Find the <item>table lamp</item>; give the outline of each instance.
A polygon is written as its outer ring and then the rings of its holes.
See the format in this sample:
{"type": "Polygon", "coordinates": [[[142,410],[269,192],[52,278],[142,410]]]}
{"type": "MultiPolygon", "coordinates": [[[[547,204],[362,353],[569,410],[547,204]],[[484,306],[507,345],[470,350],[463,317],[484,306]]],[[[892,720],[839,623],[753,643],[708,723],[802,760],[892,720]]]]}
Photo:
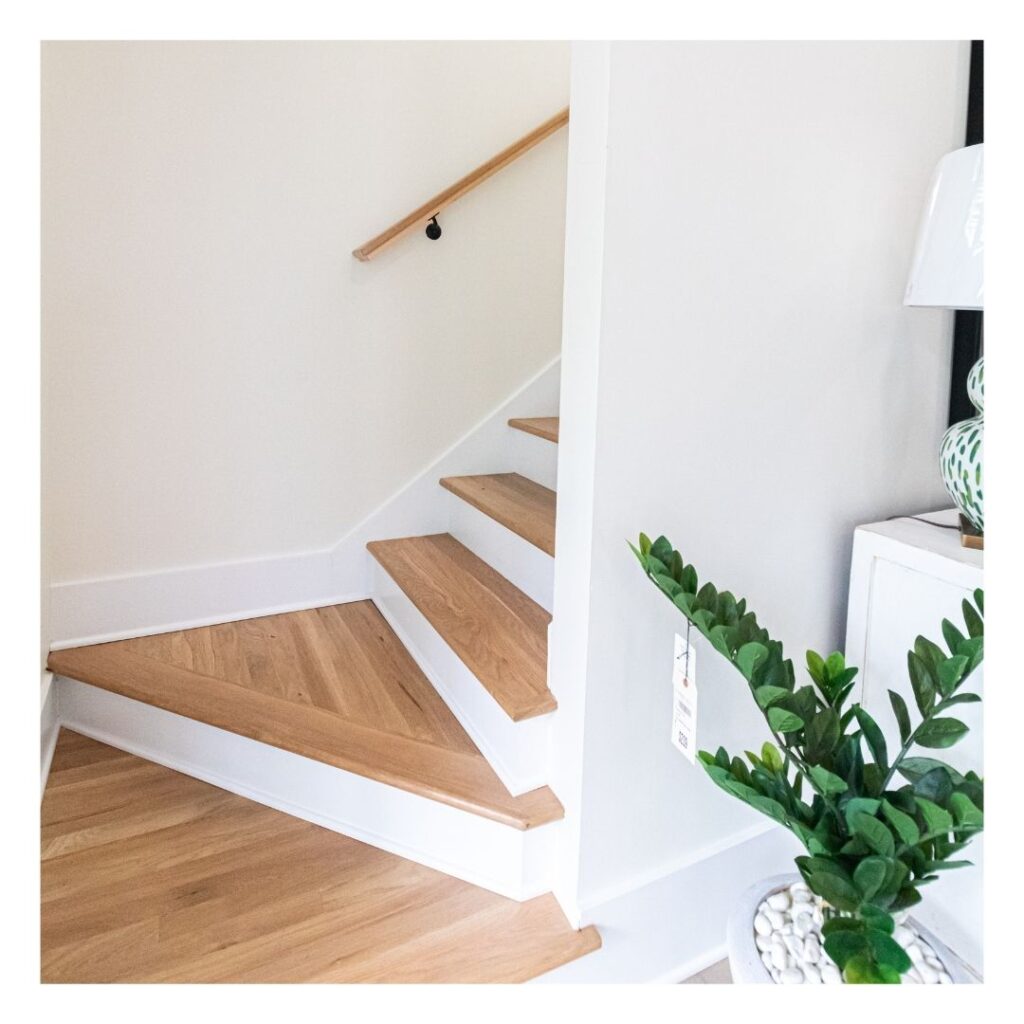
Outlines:
{"type": "MultiPolygon", "coordinates": [[[[952,151],[940,161],[931,184],[904,299],[904,305],[966,310],[983,310],[984,289],[983,258],[984,240],[984,143],[952,151]]],[[[945,432],[940,449],[940,464],[943,481],[960,514],[962,543],[971,547],[983,547],[984,519],[983,506],[984,356],[972,367],[967,380],[968,395],[979,415],[953,425],[945,432]]]]}

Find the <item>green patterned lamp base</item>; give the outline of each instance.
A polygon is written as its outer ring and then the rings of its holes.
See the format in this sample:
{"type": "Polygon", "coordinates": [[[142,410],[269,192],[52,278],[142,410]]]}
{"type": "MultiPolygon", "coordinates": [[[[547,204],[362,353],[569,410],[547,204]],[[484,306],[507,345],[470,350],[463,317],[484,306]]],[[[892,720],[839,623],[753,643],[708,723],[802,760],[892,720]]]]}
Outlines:
{"type": "MultiPolygon", "coordinates": [[[[940,463],[944,485],[964,519],[972,526],[975,537],[984,537],[983,483],[984,403],[984,357],[974,365],[969,375],[967,386],[969,399],[978,411],[978,415],[951,426],[944,435],[940,451],[940,463]]],[[[982,545],[964,540],[965,545],[973,547],[982,545]]]]}

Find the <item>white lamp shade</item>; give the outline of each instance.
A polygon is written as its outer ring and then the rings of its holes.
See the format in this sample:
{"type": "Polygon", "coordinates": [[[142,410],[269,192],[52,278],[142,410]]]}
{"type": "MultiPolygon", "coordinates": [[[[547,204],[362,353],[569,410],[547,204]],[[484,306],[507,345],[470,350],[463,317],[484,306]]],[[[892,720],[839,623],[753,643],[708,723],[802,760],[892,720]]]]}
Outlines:
{"type": "Polygon", "coordinates": [[[983,260],[984,240],[984,143],[952,151],[940,161],[933,178],[923,219],[920,228],[913,262],[904,300],[905,305],[971,310],[983,310],[984,288],[983,260]]]}

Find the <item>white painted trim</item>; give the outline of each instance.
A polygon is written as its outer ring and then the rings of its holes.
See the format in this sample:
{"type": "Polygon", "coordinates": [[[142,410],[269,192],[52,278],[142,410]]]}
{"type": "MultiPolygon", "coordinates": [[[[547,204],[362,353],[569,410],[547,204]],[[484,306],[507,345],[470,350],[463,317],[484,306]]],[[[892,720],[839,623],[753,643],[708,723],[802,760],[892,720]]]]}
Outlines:
{"type": "Polygon", "coordinates": [[[526,900],[550,890],[549,868],[560,822],[523,831],[459,809],[74,680],[58,677],[61,725],[95,739],[288,814],[319,825],[516,900],[526,900]]]}
{"type": "Polygon", "coordinates": [[[704,861],[722,854],[770,832],[782,831],[781,827],[770,821],[756,823],[738,832],[720,838],[688,852],[684,855],[594,892],[579,901],[582,922],[590,924],[590,913],[596,908],[644,888],[670,876],[686,870],[704,861]]]}
{"type": "Polygon", "coordinates": [[[538,409],[557,410],[560,360],[555,358],[418,474],[360,521],[331,548],[255,559],[185,567],[121,576],[52,583],[50,587],[52,650],[364,599],[369,595],[369,557],[364,547],[369,540],[442,532],[448,528],[448,495],[437,483],[442,476],[503,471],[507,468],[507,420],[513,416],[536,414],[538,409]]]}
{"type": "Polygon", "coordinates": [[[610,983],[676,984],[725,957],[728,920],[747,887],[768,875],[793,868],[793,857],[800,849],[794,838],[782,828],[772,828],[724,850],[708,855],[673,872],[591,908],[583,923],[594,923],[602,935],[602,948],[585,957],[561,966],[533,980],[535,984],[577,984],[610,983]]]}
{"type": "Polygon", "coordinates": [[[59,732],[58,688],[54,684],[54,676],[48,671],[43,671],[41,681],[41,723],[40,738],[41,776],[40,799],[45,791],[59,732]]]}
{"type": "Polygon", "coordinates": [[[512,720],[395,582],[382,566],[375,564],[373,585],[374,603],[511,794],[516,796],[545,785],[551,715],[543,715],[517,722],[512,720]]]}

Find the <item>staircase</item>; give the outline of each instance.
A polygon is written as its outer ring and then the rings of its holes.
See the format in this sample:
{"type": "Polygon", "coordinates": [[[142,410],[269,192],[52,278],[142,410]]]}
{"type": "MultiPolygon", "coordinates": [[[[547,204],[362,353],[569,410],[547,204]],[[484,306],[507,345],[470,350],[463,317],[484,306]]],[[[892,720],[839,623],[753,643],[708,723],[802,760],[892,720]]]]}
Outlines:
{"type": "MultiPolygon", "coordinates": [[[[553,588],[558,417],[511,418],[503,472],[440,478],[448,504],[448,532],[372,540],[366,545],[371,563],[370,600],[51,652],[48,666],[60,680],[60,721],[72,730],[522,902],[549,892],[563,807],[546,783],[549,727],[558,705],[547,681],[547,639],[553,588]]],[[[592,950],[596,937],[571,949],[592,950]]]]}

